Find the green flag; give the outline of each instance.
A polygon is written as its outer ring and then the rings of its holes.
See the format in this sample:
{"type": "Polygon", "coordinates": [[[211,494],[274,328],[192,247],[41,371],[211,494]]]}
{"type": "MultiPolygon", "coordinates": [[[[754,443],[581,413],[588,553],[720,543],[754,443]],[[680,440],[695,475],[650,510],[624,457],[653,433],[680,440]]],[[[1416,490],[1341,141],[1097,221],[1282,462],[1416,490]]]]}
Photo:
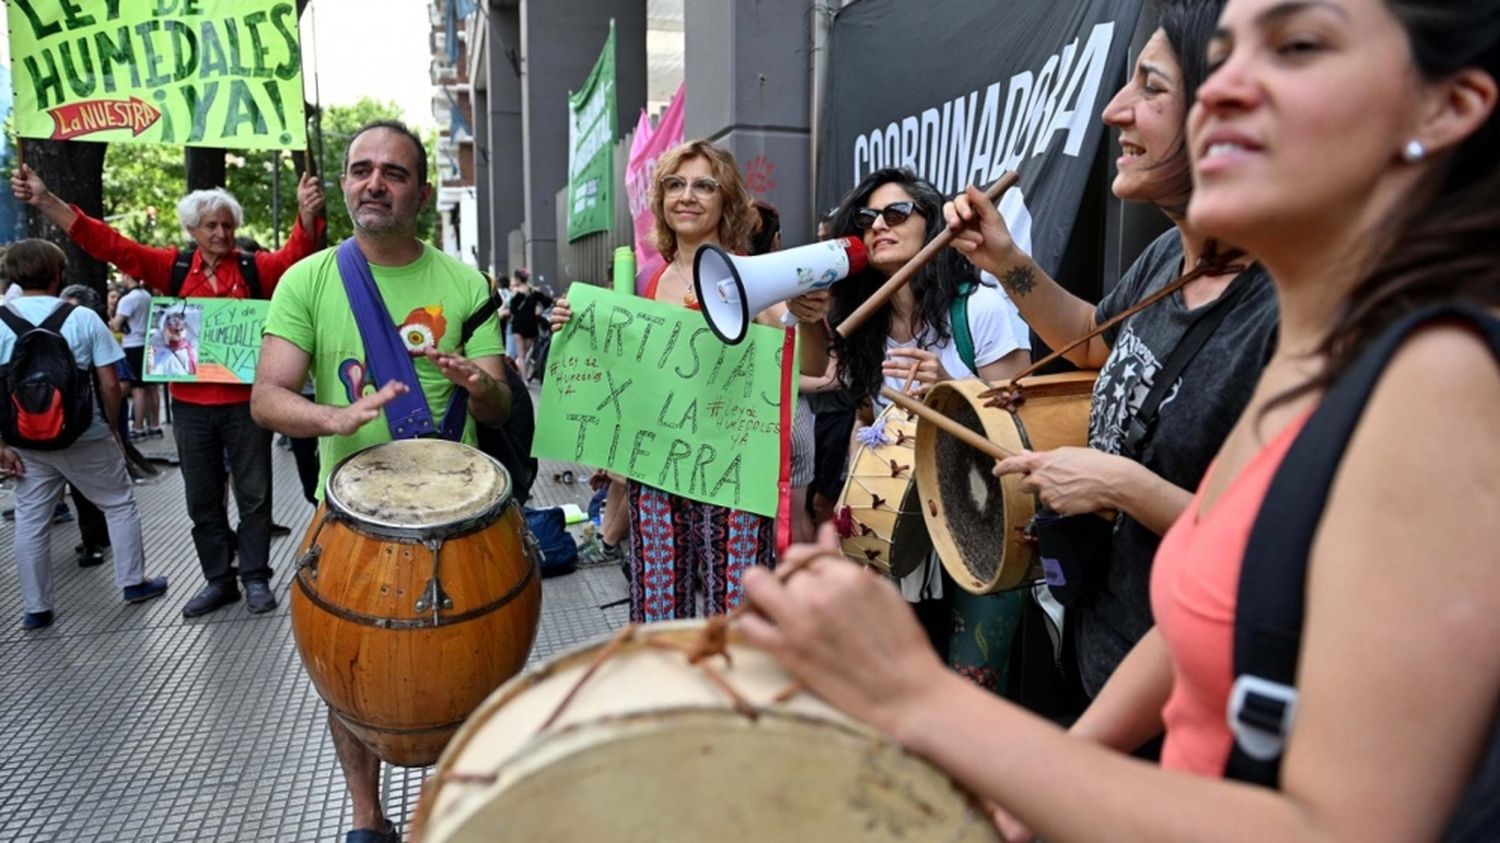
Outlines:
{"type": "Polygon", "coordinates": [[[611,230],[613,223],[613,155],[617,121],[615,28],[613,20],[602,52],[581,90],[570,95],[569,150],[569,176],[567,237],[571,241],[587,234],[611,230]]]}
{"type": "Polygon", "coordinates": [[[109,0],[85,3],[74,0],[10,0],[8,4],[15,128],[18,137],[109,142],[143,142],[245,149],[299,149],[306,146],[298,18],[294,0],[109,0]]]}
{"type": "Polygon", "coordinates": [[[783,332],[762,326],[751,325],[744,342],[731,347],[720,342],[707,326],[701,312],[583,284],[575,284],[567,291],[574,318],[552,338],[533,445],[534,456],[605,468],[680,496],[776,517],[781,446],[783,332]]]}

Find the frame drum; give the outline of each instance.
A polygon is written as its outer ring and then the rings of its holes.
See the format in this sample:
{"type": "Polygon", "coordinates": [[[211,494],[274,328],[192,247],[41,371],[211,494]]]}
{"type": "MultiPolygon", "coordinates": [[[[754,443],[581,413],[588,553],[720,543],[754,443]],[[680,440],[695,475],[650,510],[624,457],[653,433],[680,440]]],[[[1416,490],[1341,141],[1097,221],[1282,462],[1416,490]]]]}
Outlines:
{"type": "MultiPolygon", "coordinates": [[[[1040,505],[1035,494],[1021,491],[1022,477],[1014,474],[998,480],[993,475],[994,460],[929,423],[918,424],[916,449],[917,483],[922,501],[920,510],[944,567],[961,588],[975,594],[988,594],[1020,586],[1042,579],[1040,560],[1027,528],[1040,505]]],[[[1086,446],[1093,385],[1098,373],[1088,371],[1024,378],[1020,383],[1025,400],[1014,410],[988,406],[979,395],[991,387],[978,379],[939,382],[929,393],[926,404],[1012,452],[1048,450],[1064,446],[1086,446]]]]}

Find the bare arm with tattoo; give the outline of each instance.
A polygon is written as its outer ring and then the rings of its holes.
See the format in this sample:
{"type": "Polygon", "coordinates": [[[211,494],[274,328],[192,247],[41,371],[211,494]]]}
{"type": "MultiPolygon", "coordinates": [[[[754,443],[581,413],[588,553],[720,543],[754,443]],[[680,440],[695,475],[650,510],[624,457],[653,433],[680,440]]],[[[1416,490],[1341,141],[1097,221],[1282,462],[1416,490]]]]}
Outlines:
{"type": "MultiPolygon", "coordinates": [[[[1061,348],[1095,327],[1095,307],[1066,290],[1037,266],[1014,242],[998,210],[978,189],[971,187],[944,207],[948,226],[958,232],[952,245],[980,268],[995,276],[1032,329],[1052,348],[1061,348]]],[[[1093,337],[1084,345],[1068,353],[1065,358],[1080,368],[1101,369],[1111,349],[1101,337],[1093,337]]]]}

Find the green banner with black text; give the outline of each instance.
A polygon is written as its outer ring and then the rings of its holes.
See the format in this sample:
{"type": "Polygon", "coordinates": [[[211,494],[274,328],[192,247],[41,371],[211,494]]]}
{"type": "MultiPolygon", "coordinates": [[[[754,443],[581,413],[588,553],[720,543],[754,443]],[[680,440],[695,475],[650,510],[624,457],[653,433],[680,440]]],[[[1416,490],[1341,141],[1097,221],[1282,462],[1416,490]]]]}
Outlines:
{"type": "Polygon", "coordinates": [[[781,446],[782,377],[783,331],[752,324],[743,343],[732,346],[721,343],[707,326],[701,312],[579,283],[568,290],[573,319],[552,337],[533,446],[533,456],[608,469],[654,487],[688,498],[773,517],[777,514],[781,446]]]}
{"type": "Polygon", "coordinates": [[[299,149],[306,146],[298,17],[294,0],[8,0],[15,130],[18,137],[109,142],[140,142],[247,149],[299,149]]]}

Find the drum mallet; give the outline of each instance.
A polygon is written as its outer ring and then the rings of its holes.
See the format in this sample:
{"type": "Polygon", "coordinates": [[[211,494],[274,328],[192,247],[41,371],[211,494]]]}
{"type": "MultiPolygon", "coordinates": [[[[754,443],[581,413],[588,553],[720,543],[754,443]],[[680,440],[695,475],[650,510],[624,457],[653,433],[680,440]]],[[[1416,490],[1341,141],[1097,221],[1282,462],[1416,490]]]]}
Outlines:
{"type": "Polygon", "coordinates": [[[1016,455],[978,433],[923,403],[886,385],[881,389],[880,394],[907,410],[979,451],[997,460],[1002,460],[1016,455]]]}
{"type": "MultiPolygon", "coordinates": [[[[955,239],[957,232],[951,228],[945,228],[894,274],[864,302],[834,329],[842,337],[846,337],[856,330],[944,249],[955,239]]],[[[1015,171],[1008,171],[985,191],[986,198],[996,203],[1003,194],[1018,182],[1019,176],[1015,171]]]]}

